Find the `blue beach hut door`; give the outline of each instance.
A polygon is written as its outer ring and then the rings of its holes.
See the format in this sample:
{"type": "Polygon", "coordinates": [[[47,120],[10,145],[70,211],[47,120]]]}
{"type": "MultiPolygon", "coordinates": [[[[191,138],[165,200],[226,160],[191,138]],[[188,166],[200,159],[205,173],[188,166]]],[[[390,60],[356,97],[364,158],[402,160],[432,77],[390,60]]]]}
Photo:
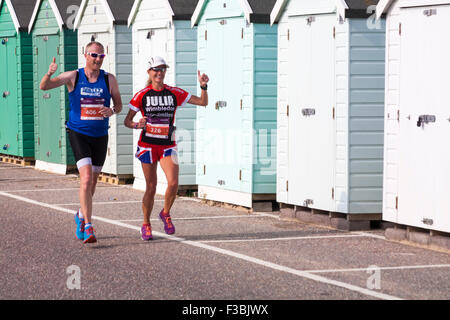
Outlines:
{"type": "Polygon", "coordinates": [[[207,20],[207,38],[206,42],[207,50],[206,54],[208,73],[211,79],[211,84],[209,90],[209,107],[204,111],[203,128],[204,139],[203,160],[203,166],[204,176],[200,178],[202,184],[234,191],[241,191],[241,181],[240,172],[243,140],[242,115],[243,76],[244,72],[244,43],[241,36],[245,21],[241,18],[228,18],[226,19],[215,19],[207,20]]]}

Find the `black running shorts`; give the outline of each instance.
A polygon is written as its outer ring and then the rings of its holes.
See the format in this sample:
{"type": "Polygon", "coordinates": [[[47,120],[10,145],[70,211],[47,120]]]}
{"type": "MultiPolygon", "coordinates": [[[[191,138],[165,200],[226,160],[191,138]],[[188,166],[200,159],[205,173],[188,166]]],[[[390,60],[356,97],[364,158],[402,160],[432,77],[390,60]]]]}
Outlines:
{"type": "Polygon", "coordinates": [[[93,166],[94,171],[100,172],[106,158],[107,149],[108,145],[108,135],[103,136],[99,137],[93,137],[85,135],[69,129],[68,129],[70,143],[76,160],[78,169],[85,165],[89,164],[93,166]]]}

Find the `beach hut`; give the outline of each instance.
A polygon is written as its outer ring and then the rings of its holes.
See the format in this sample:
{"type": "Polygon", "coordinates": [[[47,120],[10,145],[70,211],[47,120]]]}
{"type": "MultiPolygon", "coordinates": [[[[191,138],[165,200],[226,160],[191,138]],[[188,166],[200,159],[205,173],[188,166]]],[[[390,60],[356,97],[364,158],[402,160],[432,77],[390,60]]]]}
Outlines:
{"type": "Polygon", "coordinates": [[[382,210],[384,98],[385,21],[375,19],[375,6],[378,1],[311,0],[307,1],[278,0],[271,14],[271,23],[278,23],[278,98],[277,201],[314,212],[341,213],[348,219],[380,220],[382,210]]]}
{"type": "Polygon", "coordinates": [[[28,32],[28,26],[33,10],[33,4],[27,0],[0,0],[0,69],[2,74],[0,80],[0,152],[3,156],[12,157],[11,161],[19,161],[30,164],[34,159],[34,133],[32,77],[32,42],[28,32]]]}
{"type": "MultiPolygon", "coordinates": [[[[128,20],[128,25],[132,27],[133,41],[133,91],[137,92],[145,87],[148,76],[146,71],[149,58],[156,55],[164,57],[169,66],[166,75],[165,83],[182,88],[191,93],[196,94],[198,85],[197,74],[197,28],[191,28],[190,21],[198,0],[162,0],[146,1],[136,0],[128,20]]],[[[180,168],[179,177],[179,191],[196,190],[196,172],[195,161],[196,139],[195,135],[197,106],[186,105],[181,108],[177,109],[175,122],[176,130],[176,137],[178,148],[178,159],[180,168]]],[[[145,180],[139,160],[134,159],[134,189],[145,189],[145,180]]],[[[158,165],[158,177],[157,194],[164,194],[167,186],[167,179],[158,165]]],[[[141,130],[134,130],[133,146],[135,151],[141,130]]],[[[138,113],[133,121],[137,121],[142,115],[138,113]]]]}
{"type": "Polygon", "coordinates": [[[270,26],[270,13],[275,3],[275,0],[200,0],[192,18],[192,26],[198,26],[198,68],[209,75],[210,79],[208,90],[210,104],[205,108],[201,107],[197,108],[197,180],[199,197],[210,200],[229,203],[255,209],[260,206],[271,210],[276,191],[276,134],[277,80],[277,25],[270,26]],[[262,205],[259,201],[266,201],[262,205]]]}
{"type": "Polygon", "coordinates": [[[77,34],[73,30],[73,25],[81,0],[36,0],[33,13],[28,30],[32,37],[33,51],[33,84],[34,96],[35,150],[36,168],[62,174],[76,168],[75,161],[66,130],[65,123],[68,118],[69,109],[68,92],[65,86],[46,91],[39,90],[39,83],[46,72],[54,56],[58,65],[58,73],[76,69],[78,65],[77,46],[77,34]]]}
{"type": "Polygon", "coordinates": [[[102,67],[105,71],[115,75],[118,82],[124,108],[121,113],[110,118],[109,125],[109,136],[107,154],[100,179],[118,183],[124,183],[133,178],[133,152],[132,148],[133,136],[132,131],[124,126],[123,122],[127,112],[127,106],[132,97],[132,38],[131,31],[126,24],[133,4],[133,0],[83,0],[75,21],[74,27],[78,35],[78,68],[85,67],[85,46],[92,40],[98,41],[104,45],[106,54],[102,67]]]}
{"type": "Polygon", "coordinates": [[[411,1],[383,1],[377,5],[377,16],[386,15],[386,68],[384,176],[383,211],[383,220],[393,222],[402,225],[446,232],[450,232],[450,201],[448,194],[450,187],[450,151],[446,145],[439,145],[440,141],[444,142],[450,134],[450,111],[449,107],[450,95],[450,60],[450,43],[447,38],[450,28],[450,1],[425,0],[411,1]]]}

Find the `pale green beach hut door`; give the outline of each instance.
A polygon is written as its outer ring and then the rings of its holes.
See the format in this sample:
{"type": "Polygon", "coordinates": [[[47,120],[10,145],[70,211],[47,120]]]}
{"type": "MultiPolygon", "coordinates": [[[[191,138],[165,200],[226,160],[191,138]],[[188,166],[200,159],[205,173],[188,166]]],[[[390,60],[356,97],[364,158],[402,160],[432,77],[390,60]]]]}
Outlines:
{"type": "MultiPolygon", "coordinates": [[[[62,145],[60,127],[61,129],[61,102],[60,89],[56,88],[48,91],[43,91],[39,90],[38,97],[38,111],[39,115],[38,132],[37,138],[39,151],[36,158],[43,161],[55,163],[61,163],[62,159],[62,145]]],[[[37,69],[38,79],[41,79],[48,70],[49,65],[55,56],[58,65],[60,61],[57,49],[59,45],[59,36],[55,34],[51,35],[38,35],[36,38],[36,52],[38,59],[37,69]]],[[[61,72],[61,65],[57,71],[61,72]]]]}

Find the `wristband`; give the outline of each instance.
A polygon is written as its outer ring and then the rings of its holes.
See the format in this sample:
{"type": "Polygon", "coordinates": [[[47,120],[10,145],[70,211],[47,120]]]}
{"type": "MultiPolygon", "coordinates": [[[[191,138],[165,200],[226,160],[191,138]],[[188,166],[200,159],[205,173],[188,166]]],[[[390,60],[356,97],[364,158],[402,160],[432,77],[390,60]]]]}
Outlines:
{"type": "Polygon", "coordinates": [[[199,87],[203,90],[207,90],[208,87],[206,83],[204,86],[201,86],[199,87]]]}

